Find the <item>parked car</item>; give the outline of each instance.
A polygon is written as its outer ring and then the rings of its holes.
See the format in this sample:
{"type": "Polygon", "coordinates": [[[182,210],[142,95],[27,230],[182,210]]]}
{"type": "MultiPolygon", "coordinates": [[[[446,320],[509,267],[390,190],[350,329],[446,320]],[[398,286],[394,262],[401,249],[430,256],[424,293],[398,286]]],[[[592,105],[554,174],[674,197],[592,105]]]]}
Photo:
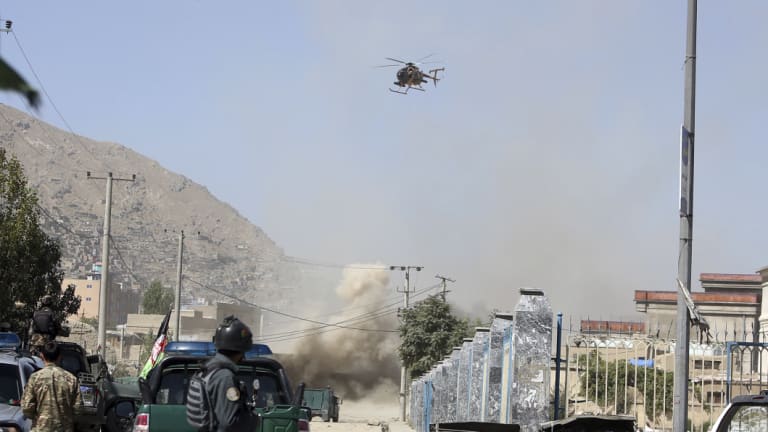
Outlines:
{"type": "MultiPolygon", "coordinates": [[[[16,348],[3,343],[0,347],[0,431],[7,432],[28,432],[31,428],[31,421],[24,417],[20,405],[23,390],[31,374],[44,366],[39,358],[17,353],[16,348]]],[[[7,333],[0,335],[0,340],[6,342],[12,338],[7,333]]]]}
{"type": "Polygon", "coordinates": [[[760,394],[754,395],[747,395],[737,396],[733,398],[720,415],[710,430],[713,432],[725,432],[732,431],[747,432],[758,431],[763,432],[768,431],[768,390],[763,390],[760,394]]]}

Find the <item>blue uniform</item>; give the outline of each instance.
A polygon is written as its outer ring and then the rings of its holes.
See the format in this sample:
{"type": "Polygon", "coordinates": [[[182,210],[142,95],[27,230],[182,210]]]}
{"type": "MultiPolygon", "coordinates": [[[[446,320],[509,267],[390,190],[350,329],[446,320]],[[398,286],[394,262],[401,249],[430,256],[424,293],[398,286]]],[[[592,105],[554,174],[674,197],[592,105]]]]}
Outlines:
{"type": "Polygon", "coordinates": [[[218,353],[206,365],[206,369],[211,371],[206,390],[211,404],[210,408],[217,424],[216,432],[251,432],[257,429],[258,423],[258,417],[246,404],[247,393],[243,385],[236,377],[237,365],[224,355],[218,353]]]}

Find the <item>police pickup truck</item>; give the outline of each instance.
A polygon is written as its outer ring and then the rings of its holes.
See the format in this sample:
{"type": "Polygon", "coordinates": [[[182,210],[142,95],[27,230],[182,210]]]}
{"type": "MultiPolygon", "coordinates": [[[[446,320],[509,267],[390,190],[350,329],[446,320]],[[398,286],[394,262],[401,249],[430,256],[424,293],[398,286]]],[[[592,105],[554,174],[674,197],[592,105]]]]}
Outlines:
{"type": "MultiPolygon", "coordinates": [[[[192,427],[186,423],[186,396],[190,378],[216,353],[211,342],[172,342],[167,345],[164,358],[151,370],[146,379],[139,379],[142,403],[136,414],[133,432],[195,431],[192,427]]],[[[248,385],[248,399],[255,402],[255,411],[262,417],[257,432],[296,432],[309,430],[307,415],[307,410],[294,403],[294,396],[287,376],[281,364],[268,356],[272,353],[265,345],[255,346],[238,366],[237,378],[248,385]],[[251,384],[258,380],[258,390],[255,397],[251,384]]]]}

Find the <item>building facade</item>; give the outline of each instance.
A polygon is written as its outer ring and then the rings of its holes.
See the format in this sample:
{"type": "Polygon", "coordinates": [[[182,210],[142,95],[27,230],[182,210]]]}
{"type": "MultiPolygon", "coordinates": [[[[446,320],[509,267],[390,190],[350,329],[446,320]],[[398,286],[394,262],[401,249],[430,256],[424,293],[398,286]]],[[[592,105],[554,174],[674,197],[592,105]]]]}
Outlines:
{"type": "Polygon", "coordinates": [[[80,308],[77,313],[78,317],[89,318],[97,318],[99,311],[99,304],[101,284],[101,280],[95,279],[85,279],[65,278],[62,282],[62,290],[66,289],[69,285],[75,286],[75,295],[81,297],[81,303],[80,308]]]}

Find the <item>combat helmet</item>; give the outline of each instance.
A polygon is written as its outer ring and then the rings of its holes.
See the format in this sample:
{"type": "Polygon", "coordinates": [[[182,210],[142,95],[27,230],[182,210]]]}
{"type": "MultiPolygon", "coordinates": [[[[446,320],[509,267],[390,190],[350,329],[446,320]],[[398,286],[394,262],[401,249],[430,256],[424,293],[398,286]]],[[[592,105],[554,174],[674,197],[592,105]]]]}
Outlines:
{"type": "Polygon", "coordinates": [[[217,329],[214,338],[214,344],[217,350],[221,350],[237,352],[245,352],[251,349],[253,342],[253,336],[249,327],[232,314],[224,319],[217,329]]]}

